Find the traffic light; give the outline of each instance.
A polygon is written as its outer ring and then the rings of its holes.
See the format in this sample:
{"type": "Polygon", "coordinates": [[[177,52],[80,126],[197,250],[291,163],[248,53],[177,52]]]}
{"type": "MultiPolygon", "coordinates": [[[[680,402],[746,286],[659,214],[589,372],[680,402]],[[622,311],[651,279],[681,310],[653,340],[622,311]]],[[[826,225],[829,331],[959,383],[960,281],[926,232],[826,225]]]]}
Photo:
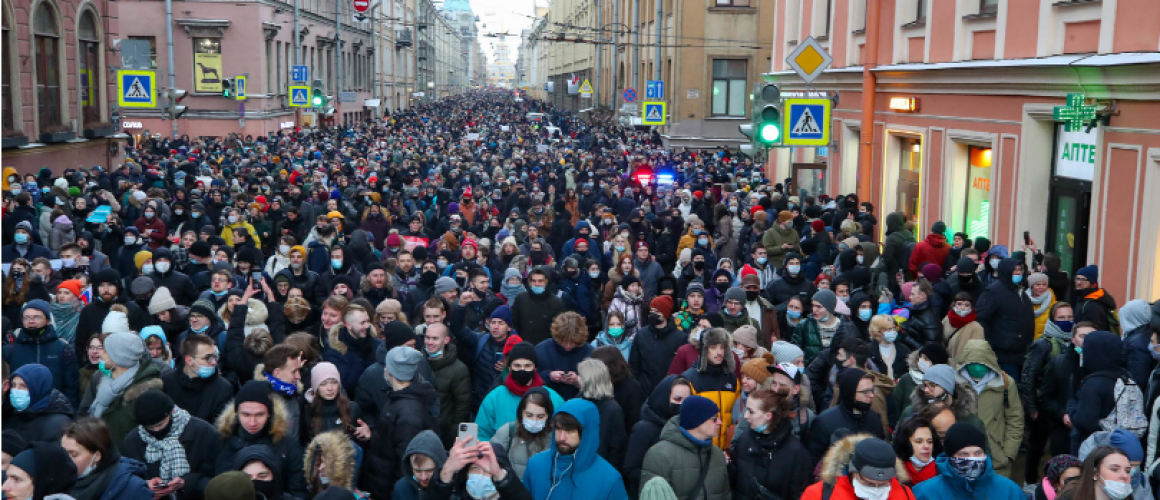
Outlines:
{"type": "Polygon", "coordinates": [[[315,79],[312,84],[311,89],[311,95],[310,106],[318,108],[322,108],[327,106],[327,98],[323,82],[321,79],[315,79]]]}
{"type": "Polygon", "coordinates": [[[231,79],[227,78],[221,80],[222,90],[221,96],[230,99],[234,99],[234,95],[233,82],[231,79]]]}
{"type": "Polygon", "coordinates": [[[165,108],[165,116],[171,119],[176,119],[182,116],[187,110],[187,106],[181,105],[179,104],[187,95],[187,91],[180,89],[168,89],[166,94],[167,100],[167,104],[165,108]]]}
{"type": "Polygon", "coordinates": [[[774,84],[764,82],[755,85],[753,112],[753,125],[756,132],[756,140],[767,147],[782,143],[782,106],[779,88],[774,84]]]}

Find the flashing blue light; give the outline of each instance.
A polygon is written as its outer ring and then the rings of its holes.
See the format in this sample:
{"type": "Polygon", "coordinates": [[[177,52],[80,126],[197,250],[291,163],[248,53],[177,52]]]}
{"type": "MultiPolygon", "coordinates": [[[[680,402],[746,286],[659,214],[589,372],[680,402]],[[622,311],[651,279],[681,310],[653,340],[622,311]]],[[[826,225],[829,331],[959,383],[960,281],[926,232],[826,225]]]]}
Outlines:
{"type": "Polygon", "coordinates": [[[673,175],[669,174],[658,174],[657,179],[658,183],[663,184],[669,184],[673,183],[673,175]]]}

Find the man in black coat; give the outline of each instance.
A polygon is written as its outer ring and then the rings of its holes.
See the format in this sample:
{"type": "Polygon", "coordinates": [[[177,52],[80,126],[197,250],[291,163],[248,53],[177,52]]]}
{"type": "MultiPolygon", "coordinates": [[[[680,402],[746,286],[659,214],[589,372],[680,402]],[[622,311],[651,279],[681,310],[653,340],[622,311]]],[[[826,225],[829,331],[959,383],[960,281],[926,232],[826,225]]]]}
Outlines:
{"type": "MultiPolygon", "coordinates": [[[[150,324],[149,315],[133,301],[126,300],[122,285],[121,274],[113,269],[106,269],[96,273],[92,277],[91,284],[96,289],[92,302],[82,309],[77,325],[74,345],[87,346],[89,341],[92,336],[101,334],[102,323],[114,304],[121,304],[126,307],[130,328],[136,332],[150,324]]],[[[77,362],[82,364],[87,354],[87,350],[76,350],[77,362]]]]}
{"type": "Polygon", "coordinates": [[[220,438],[216,455],[215,473],[219,474],[226,471],[235,470],[234,465],[243,450],[258,445],[268,446],[280,460],[280,470],[276,472],[281,479],[284,491],[297,498],[309,498],[304,472],[303,448],[299,442],[288,435],[289,419],[283,402],[273,399],[271,385],[267,381],[252,380],[243,385],[233,402],[217,420],[216,425],[220,438]]]}
{"type": "MultiPolygon", "coordinates": [[[[661,295],[650,301],[650,320],[647,327],[638,329],[632,341],[633,345],[629,357],[629,364],[634,374],[644,391],[651,392],[667,374],[678,349],[687,343],[687,337],[685,333],[677,329],[672,318],[675,303],[671,297],[661,295]],[[652,321],[653,310],[660,316],[659,322],[652,321]]],[[[690,328],[697,328],[696,324],[690,328]]]]}
{"type": "Polygon", "coordinates": [[[380,411],[373,437],[373,444],[368,447],[363,469],[376,472],[372,474],[361,474],[360,487],[371,494],[372,498],[389,498],[401,469],[401,461],[411,440],[422,431],[429,430],[439,433],[438,419],[428,411],[431,404],[437,404],[436,391],[430,383],[418,379],[417,370],[424,356],[412,347],[398,346],[388,352],[385,361],[385,375],[392,388],[385,405],[380,411]]]}
{"type": "Polygon", "coordinates": [[[641,407],[641,418],[631,429],[622,471],[630,496],[636,498],[640,490],[641,473],[644,457],[650,447],[656,444],[665,425],[671,418],[678,415],[681,401],[692,393],[691,387],[686,380],[679,384],[673,384],[680,376],[671,374],[662,379],[641,407]]]}
{"type": "Polygon", "coordinates": [[[562,300],[549,292],[549,274],[541,268],[535,268],[528,275],[528,290],[516,296],[511,308],[516,331],[520,332],[523,339],[537,345],[550,337],[551,324],[554,318],[567,310],[562,300]]]}
{"type": "Polygon", "coordinates": [[[124,457],[135,459],[145,464],[148,470],[148,482],[155,494],[175,494],[178,500],[203,498],[205,488],[213,477],[220,441],[213,425],[202,419],[190,415],[187,411],[174,405],[174,401],[162,392],[153,390],[144,393],[135,401],[134,418],[140,425],[125,436],[120,449],[124,457]],[[170,460],[169,447],[180,446],[184,453],[184,460],[170,460]],[[148,457],[155,457],[154,461],[149,461],[148,457]]]}
{"type": "Polygon", "coordinates": [[[875,394],[873,375],[856,368],[847,368],[838,373],[837,380],[840,401],[838,405],[829,408],[816,417],[810,428],[810,434],[806,444],[814,464],[820,461],[828,449],[834,437],[834,433],[840,429],[845,429],[852,434],[864,432],[879,438],[885,438],[881,418],[870,406],[875,394]]]}
{"type": "Polygon", "coordinates": [[[229,403],[234,394],[233,386],[220,373],[217,367],[218,359],[214,340],[204,335],[194,334],[187,336],[181,346],[181,351],[184,362],[180,368],[162,374],[163,390],[178,406],[192,415],[208,422],[215,420],[229,403]]]}
{"type": "Polygon", "coordinates": [[[152,252],[153,256],[154,272],[149,275],[156,288],[167,287],[177,304],[189,305],[198,299],[199,292],[190,277],[176,269],[171,252],[167,247],[161,247],[152,252]]]}
{"type": "Polygon", "coordinates": [[[1016,279],[1022,281],[1026,271],[1023,264],[1014,258],[1002,259],[997,269],[998,277],[989,284],[978,301],[975,309],[977,320],[983,328],[986,340],[990,343],[998,359],[1001,369],[1016,380],[1020,380],[1020,373],[1027,350],[1033,340],[1035,332],[1035,322],[1034,309],[1027,294],[1021,292],[1016,279]]]}

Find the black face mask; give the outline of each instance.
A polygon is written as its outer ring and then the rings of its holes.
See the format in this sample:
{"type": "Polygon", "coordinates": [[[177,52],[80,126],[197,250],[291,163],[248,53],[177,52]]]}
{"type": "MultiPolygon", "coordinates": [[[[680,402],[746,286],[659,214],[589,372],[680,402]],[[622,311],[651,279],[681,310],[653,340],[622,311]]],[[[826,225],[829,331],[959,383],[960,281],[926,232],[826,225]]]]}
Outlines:
{"type": "Polygon", "coordinates": [[[677,403],[670,402],[669,405],[670,412],[670,416],[676,416],[680,414],[680,410],[681,404],[677,403]]]}
{"type": "Polygon", "coordinates": [[[252,480],[256,492],[261,493],[268,500],[273,500],[281,498],[280,492],[278,486],[275,481],[252,480]]]}
{"type": "Polygon", "coordinates": [[[427,271],[420,274],[420,284],[424,286],[433,286],[435,282],[438,278],[438,274],[433,271],[427,271]]]}
{"type": "Polygon", "coordinates": [[[161,440],[165,438],[169,433],[172,426],[172,419],[170,419],[170,422],[162,429],[158,431],[152,431],[148,429],[145,429],[147,433],[151,435],[154,439],[161,440]]]}
{"type": "Polygon", "coordinates": [[[760,294],[760,291],[746,291],[746,296],[748,301],[755,301],[759,298],[760,294]]]}
{"type": "Polygon", "coordinates": [[[656,313],[650,313],[649,317],[650,323],[654,326],[660,326],[664,322],[664,318],[660,314],[656,313]]]}
{"type": "Polygon", "coordinates": [[[705,267],[705,263],[702,261],[695,261],[693,264],[695,270],[698,271],[703,271],[705,267]]]}
{"type": "Polygon", "coordinates": [[[854,401],[853,405],[854,409],[864,413],[868,412],[871,408],[871,403],[869,403],[858,401],[854,401]]]}
{"type": "Polygon", "coordinates": [[[535,376],[535,370],[511,370],[509,373],[516,384],[520,386],[526,386],[531,384],[535,376]]]}
{"type": "Polygon", "coordinates": [[[715,283],[714,284],[714,288],[718,291],[722,293],[726,292],[729,288],[730,284],[726,283],[717,282],[715,283]]]}

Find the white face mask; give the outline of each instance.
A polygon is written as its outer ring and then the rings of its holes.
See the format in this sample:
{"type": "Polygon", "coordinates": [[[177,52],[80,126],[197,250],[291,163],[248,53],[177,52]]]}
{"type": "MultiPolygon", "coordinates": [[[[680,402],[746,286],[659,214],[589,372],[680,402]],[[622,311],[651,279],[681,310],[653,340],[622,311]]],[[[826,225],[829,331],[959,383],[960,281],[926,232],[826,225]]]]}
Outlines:
{"type": "Polygon", "coordinates": [[[278,250],[280,254],[287,255],[289,252],[291,247],[288,245],[278,245],[278,250]]]}
{"type": "Polygon", "coordinates": [[[233,215],[229,215],[231,216],[228,216],[228,222],[231,224],[236,223],[238,220],[238,216],[233,215]]]}
{"type": "Polygon", "coordinates": [[[859,265],[860,264],[864,263],[864,256],[859,255],[859,256],[856,257],[856,261],[859,265]]]}
{"type": "Polygon", "coordinates": [[[801,269],[801,265],[789,265],[785,267],[789,273],[790,274],[795,276],[799,273],[801,269]]]}
{"type": "Polygon", "coordinates": [[[164,273],[168,272],[171,266],[170,262],[166,261],[161,261],[163,262],[158,262],[153,265],[155,271],[159,273],[164,273]]]}
{"type": "Polygon", "coordinates": [[[154,272],[154,265],[152,264],[144,264],[142,267],[142,274],[150,274],[154,272]]]}
{"type": "Polygon", "coordinates": [[[917,367],[919,371],[924,373],[933,366],[933,362],[926,360],[922,360],[920,359],[917,364],[917,367]]]}
{"type": "Polygon", "coordinates": [[[858,499],[865,500],[885,500],[889,497],[891,486],[887,485],[875,487],[866,486],[859,479],[852,479],[855,495],[858,499]]]}

